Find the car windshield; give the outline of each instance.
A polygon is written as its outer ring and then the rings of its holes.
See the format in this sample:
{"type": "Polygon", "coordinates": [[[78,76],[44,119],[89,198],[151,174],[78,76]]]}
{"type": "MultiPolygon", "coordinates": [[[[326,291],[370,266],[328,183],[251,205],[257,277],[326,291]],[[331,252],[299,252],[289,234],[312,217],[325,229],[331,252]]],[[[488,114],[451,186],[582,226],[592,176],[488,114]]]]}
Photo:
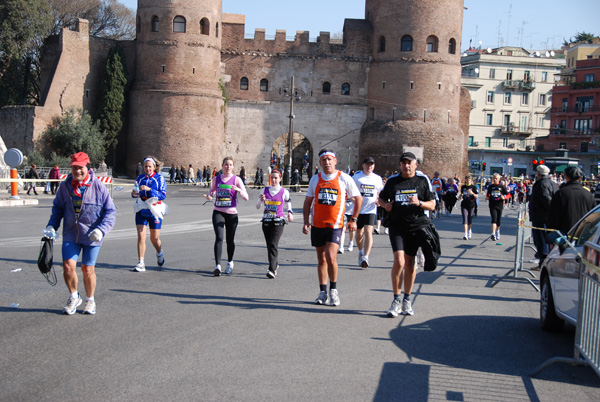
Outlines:
{"type": "Polygon", "coordinates": [[[593,212],[588,215],[575,227],[570,231],[570,238],[571,242],[575,244],[575,246],[583,246],[585,242],[589,240],[593,236],[597,230],[600,223],[600,211],[597,207],[593,212]]]}

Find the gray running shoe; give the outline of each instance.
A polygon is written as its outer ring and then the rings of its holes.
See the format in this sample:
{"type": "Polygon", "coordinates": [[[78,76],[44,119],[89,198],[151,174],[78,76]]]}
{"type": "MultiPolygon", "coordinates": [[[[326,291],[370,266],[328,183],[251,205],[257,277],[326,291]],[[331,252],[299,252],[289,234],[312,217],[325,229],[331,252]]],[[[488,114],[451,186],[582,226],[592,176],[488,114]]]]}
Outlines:
{"type": "Polygon", "coordinates": [[[213,273],[215,277],[221,276],[221,267],[218,263],[218,266],[217,264],[214,270],[213,273]]]}
{"type": "Polygon", "coordinates": [[[402,314],[405,315],[409,315],[413,316],[414,314],[414,312],[411,305],[411,301],[407,299],[404,299],[402,302],[402,314]]]}
{"type": "Polygon", "coordinates": [[[490,238],[491,238],[492,241],[495,241],[496,239],[496,238],[495,234],[492,234],[490,238]]]}
{"type": "Polygon", "coordinates": [[[268,269],[266,277],[267,276],[270,279],[274,279],[276,277],[278,268],[279,268],[279,266],[278,264],[274,271],[270,271],[272,270],[268,269]]]}
{"type": "Polygon", "coordinates": [[[319,305],[323,305],[327,303],[328,297],[327,292],[325,291],[320,291],[320,292],[316,300],[315,299],[315,304],[319,305]]]}
{"type": "Polygon", "coordinates": [[[367,255],[363,255],[362,257],[362,261],[360,265],[363,268],[368,268],[369,266],[368,260],[368,256],[367,255]]]}
{"type": "Polygon", "coordinates": [[[224,273],[227,275],[231,275],[233,271],[234,266],[234,262],[232,261],[228,262],[227,261],[227,265],[224,273]]]}
{"type": "Polygon", "coordinates": [[[159,267],[161,267],[163,266],[165,262],[164,253],[160,253],[162,254],[159,256],[157,256],[157,263],[159,267]]]}
{"type": "Polygon", "coordinates": [[[396,299],[394,299],[389,310],[387,312],[387,316],[391,318],[396,317],[398,317],[401,313],[402,304],[400,300],[396,299]]]}
{"type": "Polygon", "coordinates": [[[81,297],[78,292],[77,298],[69,297],[67,304],[64,308],[63,310],[64,314],[71,315],[72,315],[76,312],[76,308],[81,305],[83,301],[81,297]]]}
{"type": "Polygon", "coordinates": [[[331,306],[339,306],[340,304],[340,300],[339,298],[337,289],[331,289],[329,293],[329,303],[327,303],[331,306]]]}
{"type": "Polygon", "coordinates": [[[84,306],[83,313],[86,314],[95,315],[96,313],[96,305],[95,301],[89,300],[87,300],[84,306]]]}

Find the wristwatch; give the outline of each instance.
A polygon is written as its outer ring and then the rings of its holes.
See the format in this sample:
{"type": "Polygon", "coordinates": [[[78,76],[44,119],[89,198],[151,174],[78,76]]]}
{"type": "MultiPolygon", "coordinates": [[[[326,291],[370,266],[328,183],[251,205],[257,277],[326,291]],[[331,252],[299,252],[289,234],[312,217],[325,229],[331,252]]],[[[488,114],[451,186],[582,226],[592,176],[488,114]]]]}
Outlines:
{"type": "Polygon", "coordinates": [[[423,203],[422,200],[419,200],[419,207],[422,207],[423,203]]]}
{"type": "Polygon", "coordinates": [[[351,221],[353,222],[357,222],[357,218],[351,217],[351,221]]]}

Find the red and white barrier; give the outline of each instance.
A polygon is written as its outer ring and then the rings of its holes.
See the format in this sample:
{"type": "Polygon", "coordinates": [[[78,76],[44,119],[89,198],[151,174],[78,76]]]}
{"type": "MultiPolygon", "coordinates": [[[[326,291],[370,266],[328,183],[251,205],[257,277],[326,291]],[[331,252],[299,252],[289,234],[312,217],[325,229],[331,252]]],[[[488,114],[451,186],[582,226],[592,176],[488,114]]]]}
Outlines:
{"type": "MultiPolygon", "coordinates": [[[[112,184],[113,182],[113,177],[108,176],[105,176],[101,177],[95,177],[103,183],[108,184],[112,184]]],[[[66,174],[62,174],[61,176],[60,174],[60,180],[62,180],[66,179],[67,175],[66,174]]]]}

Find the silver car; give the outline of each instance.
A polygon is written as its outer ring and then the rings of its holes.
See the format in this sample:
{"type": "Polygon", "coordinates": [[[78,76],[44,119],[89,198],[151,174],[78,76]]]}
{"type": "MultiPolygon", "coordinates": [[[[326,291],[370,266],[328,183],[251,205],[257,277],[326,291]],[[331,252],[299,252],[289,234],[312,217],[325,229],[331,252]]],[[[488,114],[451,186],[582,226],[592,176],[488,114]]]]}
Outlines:
{"type": "Polygon", "coordinates": [[[544,261],[540,273],[541,296],[540,311],[540,318],[542,329],[549,331],[559,331],[566,321],[576,326],[578,309],[579,291],[579,275],[583,265],[581,258],[585,242],[594,238],[600,236],[598,229],[600,225],[600,204],[587,213],[566,235],[567,239],[574,245],[575,249],[571,248],[564,242],[558,241],[544,261]]]}

